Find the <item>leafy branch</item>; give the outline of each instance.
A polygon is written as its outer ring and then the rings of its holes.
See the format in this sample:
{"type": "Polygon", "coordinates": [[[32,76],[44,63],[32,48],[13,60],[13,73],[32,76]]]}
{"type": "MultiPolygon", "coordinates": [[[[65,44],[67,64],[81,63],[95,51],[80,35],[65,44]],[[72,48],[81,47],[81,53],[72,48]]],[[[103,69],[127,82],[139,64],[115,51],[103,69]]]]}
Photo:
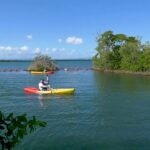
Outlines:
{"type": "Polygon", "coordinates": [[[21,142],[21,141],[25,135],[34,131],[38,127],[44,127],[46,126],[46,122],[44,122],[37,120],[35,116],[30,120],[28,119],[26,114],[21,115],[17,116],[14,116],[13,113],[11,113],[7,116],[3,116],[5,115],[0,111],[0,141],[2,148],[2,150],[6,149],[5,148],[9,150],[13,147],[15,147],[17,143],[21,142]]]}

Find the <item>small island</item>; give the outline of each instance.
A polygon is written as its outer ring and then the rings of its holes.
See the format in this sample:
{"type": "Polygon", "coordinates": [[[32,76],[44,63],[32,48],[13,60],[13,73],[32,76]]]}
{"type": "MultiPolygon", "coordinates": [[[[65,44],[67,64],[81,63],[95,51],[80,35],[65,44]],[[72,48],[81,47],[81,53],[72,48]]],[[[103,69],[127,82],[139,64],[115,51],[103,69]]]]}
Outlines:
{"type": "Polygon", "coordinates": [[[146,75],[150,75],[150,45],[149,41],[144,44],[142,44],[140,39],[137,37],[132,36],[128,36],[124,34],[114,34],[113,31],[107,31],[102,34],[97,36],[96,40],[98,45],[97,45],[96,49],[97,53],[96,54],[93,58],[93,69],[107,72],[124,73],[137,74],[146,75]]]}
{"type": "Polygon", "coordinates": [[[54,71],[58,70],[58,67],[51,58],[52,57],[47,56],[49,55],[40,54],[41,53],[37,54],[37,55],[34,59],[32,64],[29,66],[27,70],[30,71],[54,71]]]}

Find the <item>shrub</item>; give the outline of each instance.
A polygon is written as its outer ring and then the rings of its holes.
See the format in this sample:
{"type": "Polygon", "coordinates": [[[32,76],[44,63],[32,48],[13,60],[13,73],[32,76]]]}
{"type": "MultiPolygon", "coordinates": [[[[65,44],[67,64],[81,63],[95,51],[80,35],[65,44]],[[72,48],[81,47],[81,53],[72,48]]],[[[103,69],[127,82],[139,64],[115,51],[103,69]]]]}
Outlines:
{"type": "Polygon", "coordinates": [[[28,67],[28,71],[45,71],[43,70],[51,71],[49,70],[53,71],[58,70],[58,68],[56,64],[52,61],[51,57],[50,57],[47,55],[38,54],[34,59],[33,63],[28,67]]]}

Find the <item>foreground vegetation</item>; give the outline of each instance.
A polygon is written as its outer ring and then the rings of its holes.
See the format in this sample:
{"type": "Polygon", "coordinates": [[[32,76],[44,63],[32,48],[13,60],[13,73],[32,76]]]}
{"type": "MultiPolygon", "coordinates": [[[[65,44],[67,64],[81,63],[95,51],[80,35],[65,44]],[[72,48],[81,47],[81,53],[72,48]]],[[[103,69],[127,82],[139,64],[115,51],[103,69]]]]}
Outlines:
{"type": "Polygon", "coordinates": [[[97,44],[98,44],[96,48],[97,53],[93,58],[94,68],[105,70],[120,70],[138,72],[150,72],[150,43],[148,42],[142,45],[140,39],[137,38],[132,36],[127,36],[124,34],[115,34],[111,31],[107,31],[97,37],[97,44]]]}
{"type": "Polygon", "coordinates": [[[52,61],[51,57],[50,57],[47,55],[38,54],[34,59],[33,63],[29,66],[28,71],[42,71],[46,70],[49,71],[53,71],[58,70],[58,68],[56,64],[52,61]]]}
{"type": "Polygon", "coordinates": [[[29,120],[26,115],[26,114],[21,115],[17,116],[14,116],[13,113],[11,113],[7,116],[5,116],[0,110],[0,141],[2,148],[2,150],[6,149],[5,148],[9,150],[14,147],[21,141],[21,139],[30,132],[30,133],[34,131],[38,126],[43,127],[47,126],[46,125],[46,122],[38,121],[34,115],[33,118],[29,120]]]}

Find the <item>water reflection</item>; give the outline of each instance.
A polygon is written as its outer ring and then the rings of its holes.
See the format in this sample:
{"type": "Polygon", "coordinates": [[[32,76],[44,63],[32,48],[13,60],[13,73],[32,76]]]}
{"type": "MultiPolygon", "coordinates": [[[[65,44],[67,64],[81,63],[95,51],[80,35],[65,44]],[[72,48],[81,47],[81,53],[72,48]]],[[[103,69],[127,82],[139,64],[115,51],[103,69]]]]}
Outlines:
{"type": "Polygon", "coordinates": [[[97,109],[96,110],[95,116],[97,120],[97,124],[101,127],[101,132],[103,136],[111,139],[119,139],[123,144],[124,140],[123,136],[127,139],[133,139],[136,137],[143,139],[143,136],[148,137],[147,132],[144,128],[149,128],[149,122],[150,124],[149,115],[149,110],[150,104],[149,100],[150,94],[149,95],[150,83],[150,77],[144,76],[125,75],[121,74],[105,73],[95,72],[94,75],[95,79],[94,77],[95,84],[97,87],[99,95],[95,101],[97,109]],[[138,134],[139,132],[140,130],[142,134],[138,134]]]}
{"type": "Polygon", "coordinates": [[[47,108],[45,107],[49,104],[49,100],[51,100],[51,97],[49,95],[48,97],[43,95],[38,95],[37,97],[39,101],[39,103],[42,108],[47,108]]]}
{"type": "Polygon", "coordinates": [[[74,96],[75,95],[38,95],[37,98],[39,101],[40,106],[44,108],[46,108],[50,103],[50,101],[57,100],[65,101],[63,100],[67,101],[65,100],[73,100],[74,96]]]}
{"type": "Polygon", "coordinates": [[[45,108],[49,107],[49,106],[52,100],[53,101],[59,101],[57,100],[65,101],[65,102],[69,100],[69,101],[74,99],[75,98],[73,94],[67,95],[44,95],[40,94],[42,95],[38,94],[26,94],[25,96],[25,100],[29,100],[27,101],[32,104],[34,102],[32,101],[38,100],[39,104],[41,108],[45,108]]]}
{"type": "Polygon", "coordinates": [[[94,73],[95,79],[95,83],[99,89],[99,90],[104,92],[107,91],[107,92],[112,91],[119,91],[117,90],[124,92],[122,91],[126,92],[131,93],[143,90],[149,90],[150,86],[150,77],[146,76],[140,76],[119,74],[109,73],[104,73],[96,72],[94,73]]]}

